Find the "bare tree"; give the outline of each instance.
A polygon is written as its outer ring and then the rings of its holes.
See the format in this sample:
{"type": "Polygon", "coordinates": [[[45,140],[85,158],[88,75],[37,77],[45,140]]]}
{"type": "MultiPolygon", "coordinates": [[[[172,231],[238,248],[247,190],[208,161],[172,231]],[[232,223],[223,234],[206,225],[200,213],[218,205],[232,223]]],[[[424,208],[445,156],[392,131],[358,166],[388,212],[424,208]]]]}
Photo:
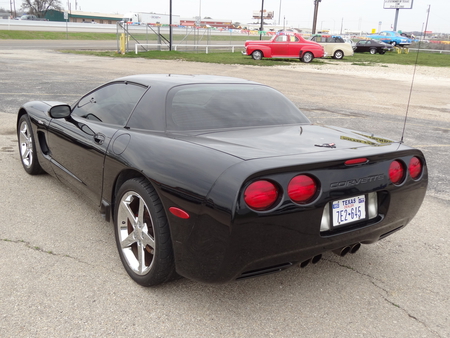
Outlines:
{"type": "Polygon", "coordinates": [[[58,10],[62,10],[62,5],[61,0],[23,0],[22,6],[23,10],[28,10],[29,13],[35,15],[39,17],[44,17],[48,10],[53,9],[58,10]]]}

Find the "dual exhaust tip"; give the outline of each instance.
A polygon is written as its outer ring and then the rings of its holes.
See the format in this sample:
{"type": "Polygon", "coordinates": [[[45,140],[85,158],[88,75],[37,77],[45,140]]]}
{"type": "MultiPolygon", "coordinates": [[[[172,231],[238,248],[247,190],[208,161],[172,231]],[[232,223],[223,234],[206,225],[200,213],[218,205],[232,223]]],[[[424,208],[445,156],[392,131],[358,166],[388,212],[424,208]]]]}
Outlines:
{"type": "MultiPolygon", "coordinates": [[[[348,246],[335,250],[333,250],[334,253],[342,257],[343,257],[349,253],[353,254],[357,252],[360,248],[361,246],[360,242],[352,245],[348,246]]],[[[322,257],[322,253],[300,263],[299,265],[301,268],[305,268],[307,266],[311,263],[314,264],[318,263],[321,259],[322,257]]]]}
{"type": "Polygon", "coordinates": [[[334,250],[333,252],[338,255],[342,257],[343,257],[349,253],[353,254],[357,252],[360,249],[361,245],[360,243],[357,243],[355,244],[341,248],[342,249],[334,250]]]}

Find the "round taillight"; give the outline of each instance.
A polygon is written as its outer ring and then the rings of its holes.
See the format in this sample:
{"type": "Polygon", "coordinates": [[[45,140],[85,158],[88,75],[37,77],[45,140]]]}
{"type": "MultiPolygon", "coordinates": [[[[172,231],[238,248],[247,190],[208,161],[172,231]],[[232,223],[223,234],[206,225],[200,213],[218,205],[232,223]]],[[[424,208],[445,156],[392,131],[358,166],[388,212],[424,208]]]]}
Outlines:
{"type": "Polygon", "coordinates": [[[293,178],[290,182],[288,186],[288,194],[291,199],[292,200],[297,203],[306,203],[311,200],[312,197],[316,195],[317,189],[317,185],[314,179],[309,176],[305,175],[300,175],[293,178]]]}
{"type": "Polygon", "coordinates": [[[415,157],[414,157],[410,160],[408,168],[410,176],[414,179],[418,179],[420,176],[422,172],[422,164],[419,158],[415,157]]]}
{"type": "Polygon", "coordinates": [[[401,183],[404,177],[405,173],[404,167],[403,166],[401,162],[396,160],[391,163],[389,169],[389,177],[392,183],[397,184],[401,183]]]}
{"type": "Polygon", "coordinates": [[[245,190],[244,195],[244,199],[247,205],[251,208],[255,210],[261,211],[270,209],[277,200],[279,192],[277,187],[272,183],[268,181],[264,180],[260,180],[252,183],[245,190]]]}

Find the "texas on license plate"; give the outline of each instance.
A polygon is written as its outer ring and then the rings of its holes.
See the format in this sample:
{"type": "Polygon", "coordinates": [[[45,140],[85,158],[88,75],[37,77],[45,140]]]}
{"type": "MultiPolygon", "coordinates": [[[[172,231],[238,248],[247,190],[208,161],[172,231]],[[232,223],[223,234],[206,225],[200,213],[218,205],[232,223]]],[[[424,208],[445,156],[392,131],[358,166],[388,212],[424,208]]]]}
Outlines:
{"type": "Polygon", "coordinates": [[[366,196],[364,195],[343,199],[332,202],[332,210],[333,226],[338,226],[349,223],[364,219],[366,218],[366,196]]]}

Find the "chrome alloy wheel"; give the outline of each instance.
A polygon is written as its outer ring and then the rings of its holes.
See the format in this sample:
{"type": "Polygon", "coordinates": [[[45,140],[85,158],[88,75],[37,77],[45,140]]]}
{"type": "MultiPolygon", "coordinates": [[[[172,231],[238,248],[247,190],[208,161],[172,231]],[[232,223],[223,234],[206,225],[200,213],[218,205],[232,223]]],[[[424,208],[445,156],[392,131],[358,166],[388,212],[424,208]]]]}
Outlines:
{"type": "Polygon", "coordinates": [[[30,168],[33,163],[33,140],[30,129],[26,120],[22,120],[19,127],[19,145],[21,157],[23,164],[26,168],[30,168]]]}
{"type": "Polygon", "coordinates": [[[129,268],[135,273],[139,275],[146,275],[151,269],[154,261],[155,247],[153,221],[147,205],[142,197],[134,191],[128,191],[122,197],[120,201],[117,217],[117,232],[121,250],[129,268]]]}

